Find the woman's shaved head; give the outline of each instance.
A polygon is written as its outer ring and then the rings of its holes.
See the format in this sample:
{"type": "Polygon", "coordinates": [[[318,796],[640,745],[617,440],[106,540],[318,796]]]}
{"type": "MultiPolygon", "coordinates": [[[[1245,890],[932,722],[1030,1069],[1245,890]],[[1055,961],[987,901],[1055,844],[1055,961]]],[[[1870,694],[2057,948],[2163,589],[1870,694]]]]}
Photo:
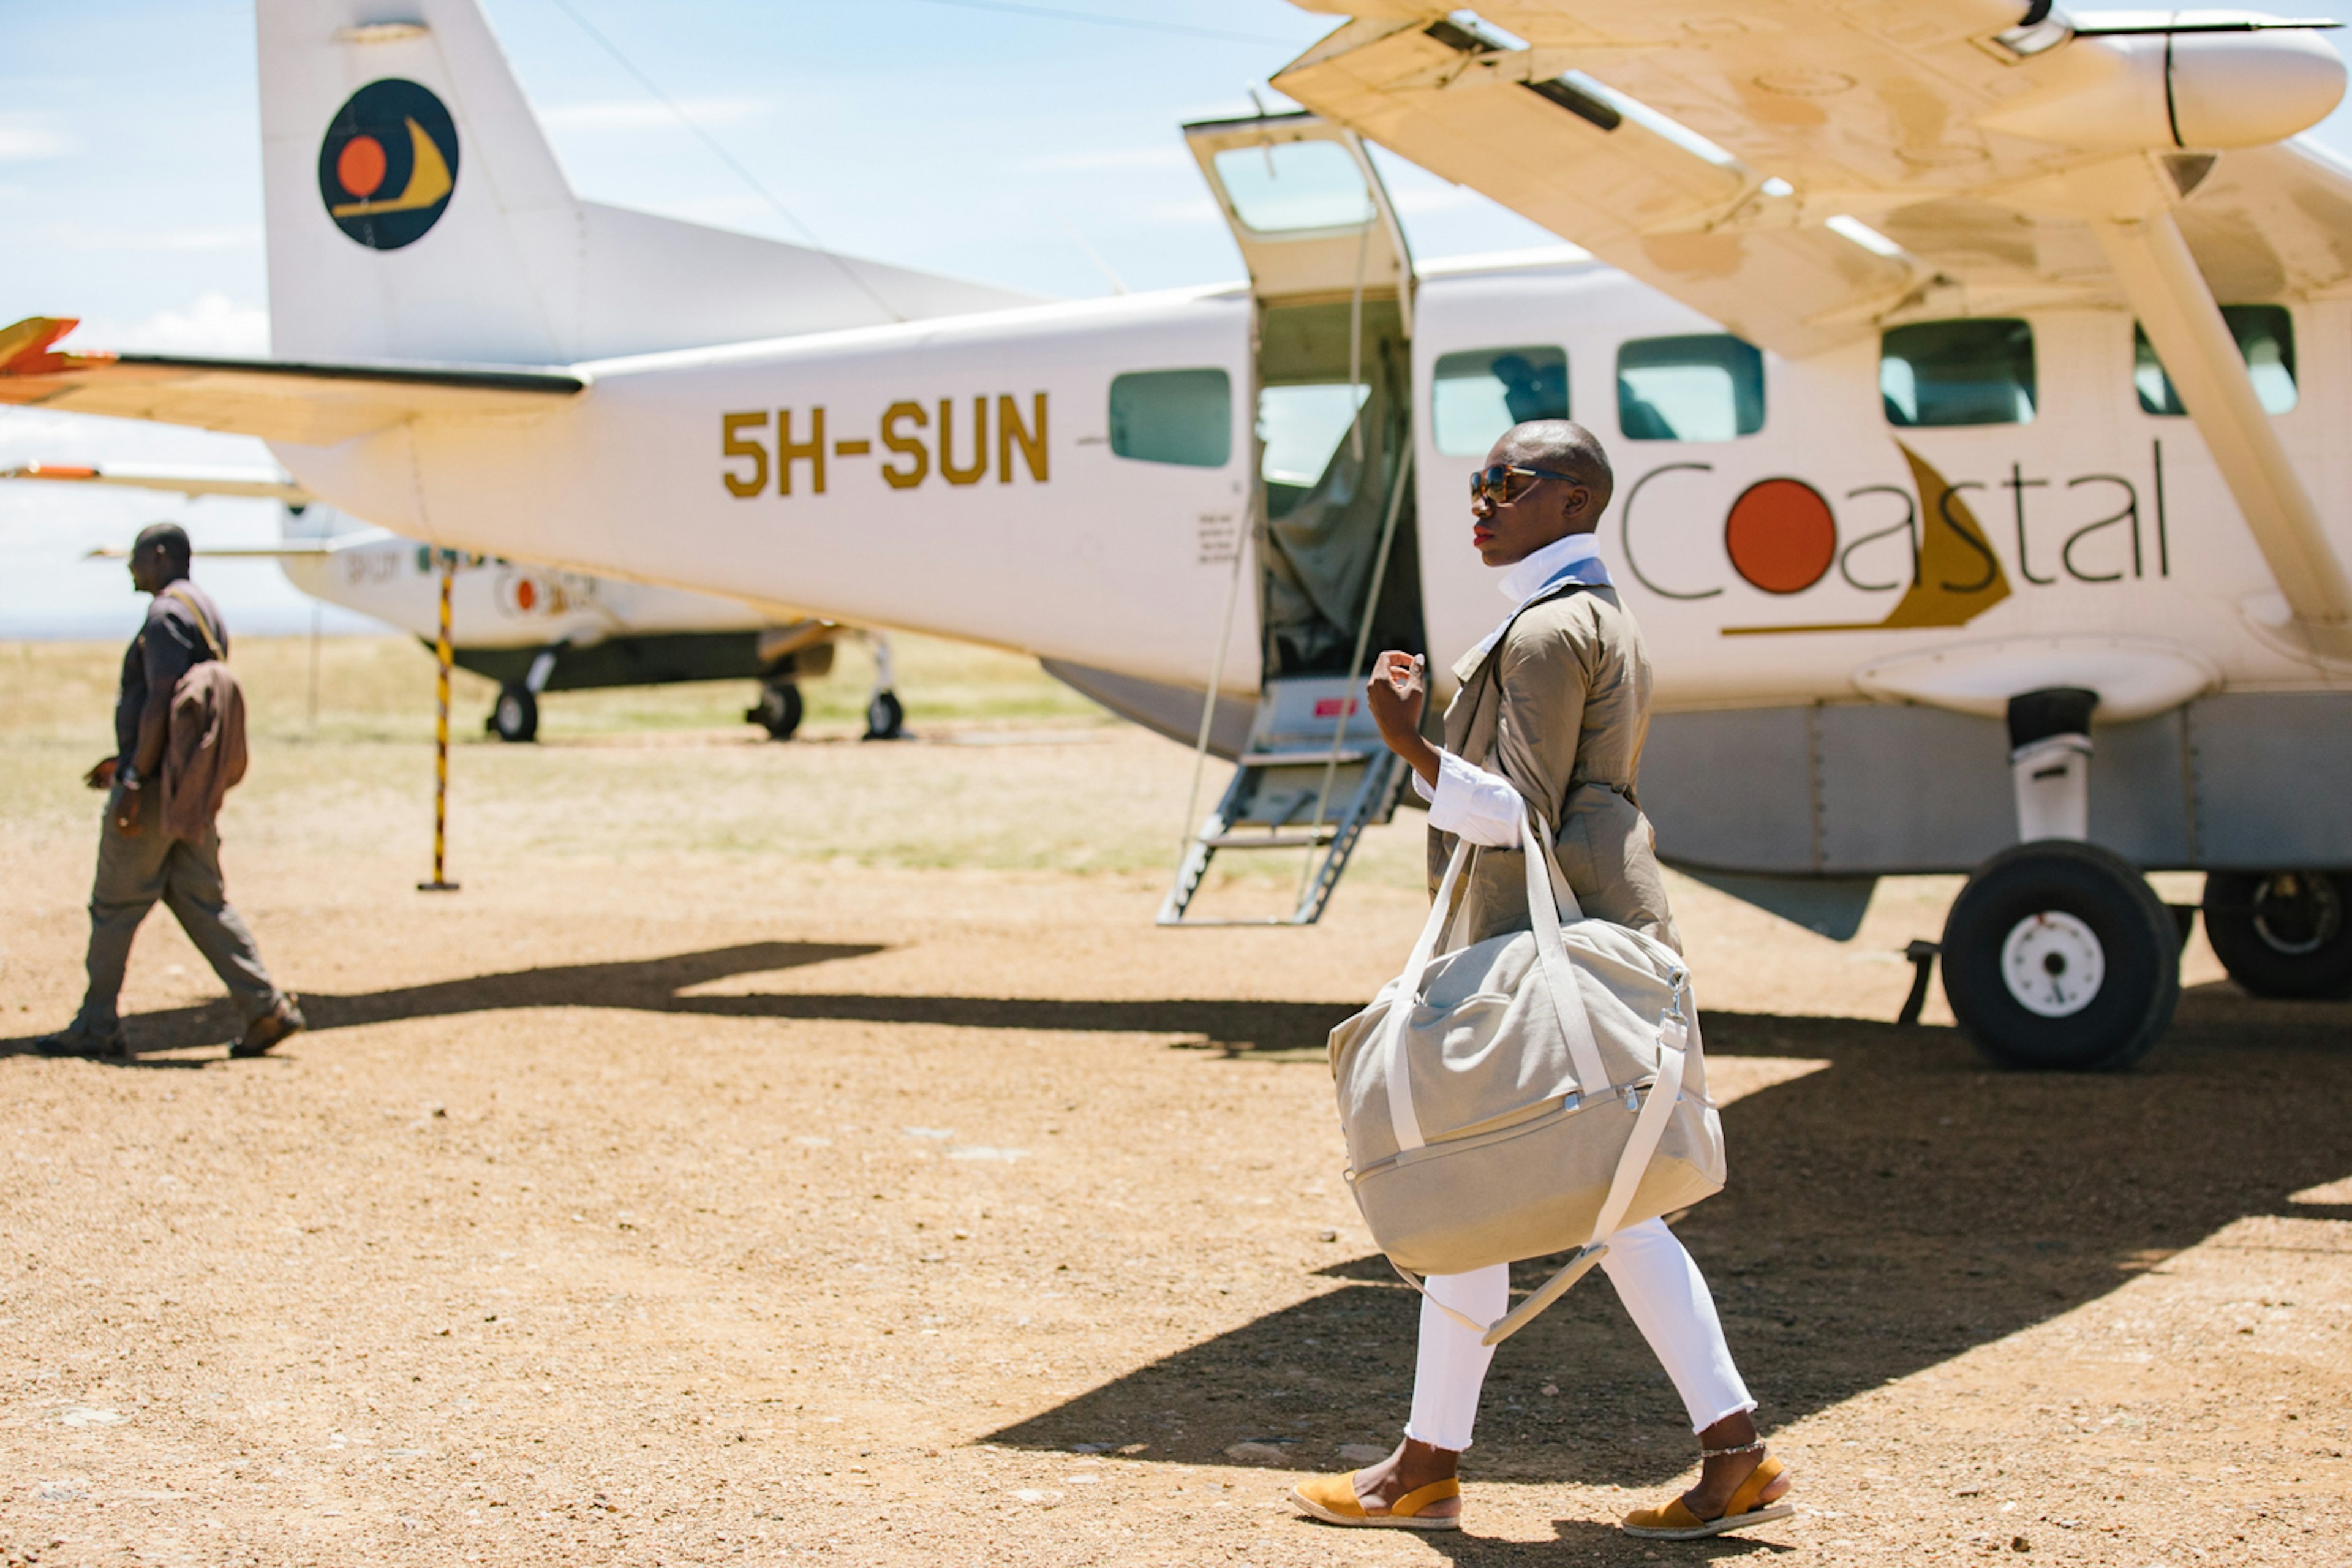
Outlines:
{"type": "Polygon", "coordinates": [[[1507,453],[1509,462],[1566,475],[1593,492],[1588,514],[1597,519],[1605,509],[1613,492],[1613,471],[1601,442],[1588,428],[1565,418],[1525,422],[1516,426],[1504,436],[1496,449],[1507,453]]]}

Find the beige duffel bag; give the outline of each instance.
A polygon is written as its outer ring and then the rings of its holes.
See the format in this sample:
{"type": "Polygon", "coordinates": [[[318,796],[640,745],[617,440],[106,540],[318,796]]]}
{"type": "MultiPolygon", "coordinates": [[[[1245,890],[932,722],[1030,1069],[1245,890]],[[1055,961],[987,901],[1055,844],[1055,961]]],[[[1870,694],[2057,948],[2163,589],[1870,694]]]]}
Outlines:
{"type": "Polygon", "coordinates": [[[1442,1309],[1496,1344],[1552,1303],[1596,1263],[1619,1228],[1685,1207],[1718,1191],[1726,1176],[1721,1122],[1707,1092],[1688,973],[1680,957],[1658,942],[1611,921],[1584,918],[1549,852],[1549,834],[1521,824],[1532,930],[1501,935],[1433,959],[1472,847],[1457,846],[1404,972],[1329,1037],[1329,1055],[1349,1160],[1348,1178],[1372,1236],[1407,1282],[1428,1296],[1419,1279],[1573,1250],[1576,1255],[1520,1306],[1492,1325],[1442,1309]]]}

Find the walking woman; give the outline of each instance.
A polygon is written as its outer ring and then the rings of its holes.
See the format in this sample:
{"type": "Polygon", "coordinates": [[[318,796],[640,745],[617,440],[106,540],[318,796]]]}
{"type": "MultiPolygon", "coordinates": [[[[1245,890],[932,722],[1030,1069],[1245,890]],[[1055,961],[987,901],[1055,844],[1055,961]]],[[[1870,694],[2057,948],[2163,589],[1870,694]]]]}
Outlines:
{"type": "MultiPolygon", "coordinates": [[[[1501,569],[1510,616],[1454,668],[1459,689],[1445,715],[1442,750],[1420,733],[1427,687],[1420,659],[1401,652],[1382,653],[1369,681],[1368,704],[1385,741],[1413,771],[1416,789],[1429,803],[1432,889],[1459,840],[1479,846],[1454,930],[1465,946],[1528,925],[1519,830],[1530,805],[1551,829],[1561,868],[1586,914],[1632,928],[1679,950],[1649,824],[1638,806],[1634,787],[1647,722],[1651,672],[1643,640],[1600,558],[1594,531],[1612,493],[1612,475],[1601,446],[1582,426],[1558,419],[1521,424],[1503,436],[1473,481],[1472,541],[1486,565],[1501,569]],[[1495,679],[1473,679],[1493,657],[1495,679]]],[[[1613,1234],[1601,1265],[1683,1399],[1703,1458],[1698,1483],[1662,1506],[1634,1510],[1622,1523],[1630,1535],[1693,1540],[1790,1515],[1789,1475],[1759,1437],[1750,1396],[1727,1349],[1712,1297],[1694,1261],[1663,1221],[1650,1219],[1613,1234]]],[[[1355,1473],[1307,1480],[1292,1492],[1295,1506],[1331,1524],[1431,1530],[1460,1528],[1459,1455],[1469,1447],[1480,1390],[1494,1352],[1477,1333],[1427,1300],[1423,1303],[1413,1401],[1402,1444],[1383,1461],[1355,1473]]],[[[1507,1264],[1427,1279],[1430,1297],[1478,1323],[1498,1321],[1509,1308],[1507,1264]]]]}

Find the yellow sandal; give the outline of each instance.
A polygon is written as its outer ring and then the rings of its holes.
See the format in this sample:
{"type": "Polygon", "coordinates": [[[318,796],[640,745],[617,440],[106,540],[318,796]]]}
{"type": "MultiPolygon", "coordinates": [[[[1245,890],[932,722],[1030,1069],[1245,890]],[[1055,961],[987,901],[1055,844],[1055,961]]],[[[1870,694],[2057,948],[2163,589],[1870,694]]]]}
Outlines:
{"type": "Polygon", "coordinates": [[[1344,1475],[1316,1478],[1301,1482],[1291,1490],[1290,1499],[1294,1505],[1311,1517],[1330,1524],[1353,1527],[1395,1528],[1432,1531],[1459,1530],[1458,1516],[1426,1517],[1420,1511],[1432,1504],[1460,1496],[1459,1478],[1445,1478],[1402,1495],[1384,1513],[1367,1512],[1355,1487],[1355,1471],[1344,1475]]]}
{"type": "Polygon", "coordinates": [[[1780,1460],[1768,1455],[1733,1493],[1723,1513],[1712,1519],[1701,1520],[1678,1496],[1661,1509],[1638,1509],[1625,1517],[1620,1527],[1624,1533],[1638,1538],[1677,1541],[1701,1539],[1772,1521],[1793,1517],[1795,1506],[1780,1500],[1768,1506],[1758,1505],[1761,1495],[1786,1469],[1780,1460]]]}

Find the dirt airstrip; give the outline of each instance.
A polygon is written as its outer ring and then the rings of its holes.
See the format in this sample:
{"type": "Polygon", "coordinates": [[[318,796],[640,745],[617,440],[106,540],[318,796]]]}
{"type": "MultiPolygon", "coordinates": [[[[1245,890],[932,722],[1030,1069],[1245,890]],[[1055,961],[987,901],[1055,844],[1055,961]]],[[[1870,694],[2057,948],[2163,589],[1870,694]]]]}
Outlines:
{"type": "MultiPolygon", "coordinates": [[[[2106,1078],[1988,1072],[1939,1010],[1900,1030],[1904,941],[1936,933],[1952,879],[1888,882],[1856,941],[1839,945],[1677,880],[1731,1144],[1732,1186],[1682,1221],[1805,1511],[1746,1541],[1647,1547],[1613,1532],[1620,1512],[1684,1485],[1694,1454],[1673,1395],[1599,1275],[1504,1350],[1487,1390],[1463,1534],[1410,1539],[1304,1524],[1280,1503],[1291,1480],[1393,1441],[1410,1384],[1413,1302],[1376,1256],[1344,1190],[1321,1040],[1394,966],[1417,921],[1418,816],[1376,832],[1319,928],[1163,932],[1151,926],[1192,773],[1182,749],[1103,721],[1013,660],[917,644],[901,661],[919,742],[856,744],[857,672],[845,668],[801,742],[767,746],[730,722],[740,688],[551,699],[540,747],[467,742],[454,762],[453,894],[425,895],[428,670],[410,645],[330,643],[313,721],[302,645],[252,642],[237,657],[256,705],[255,768],[224,820],[231,891],[316,1026],[272,1060],[230,1063],[213,978],[166,916],[143,931],[125,999],[136,1065],[48,1059],[28,1047],[74,1007],[97,803],[72,777],[103,749],[112,648],[0,646],[0,1561],[52,1563],[1216,1563],[2045,1561],[2099,1564],[2352,1563],[2352,1009],[2251,1002],[2194,942],[2179,1025],[2140,1070],[2106,1078]]],[[[1296,865],[1214,889],[1236,911],[1284,902],[1296,865]]]]}

